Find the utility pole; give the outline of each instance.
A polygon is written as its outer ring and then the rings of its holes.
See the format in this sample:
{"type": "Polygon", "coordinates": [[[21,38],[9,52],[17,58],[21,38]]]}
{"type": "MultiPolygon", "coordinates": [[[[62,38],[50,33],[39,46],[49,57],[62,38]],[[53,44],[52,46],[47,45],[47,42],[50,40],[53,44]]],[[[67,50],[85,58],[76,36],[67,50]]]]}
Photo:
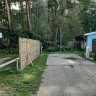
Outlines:
{"type": "Polygon", "coordinates": [[[62,51],[62,30],[60,25],[60,51],[62,51]]]}
{"type": "Polygon", "coordinates": [[[2,37],[2,33],[0,31],[0,40],[2,37]]]}

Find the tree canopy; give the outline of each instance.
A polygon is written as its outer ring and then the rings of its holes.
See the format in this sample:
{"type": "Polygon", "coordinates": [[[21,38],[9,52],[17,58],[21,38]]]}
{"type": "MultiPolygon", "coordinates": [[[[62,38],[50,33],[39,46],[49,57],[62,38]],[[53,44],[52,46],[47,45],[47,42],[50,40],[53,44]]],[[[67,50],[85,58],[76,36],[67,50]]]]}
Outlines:
{"type": "Polygon", "coordinates": [[[39,40],[43,43],[44,49],[48,48],[49,47],[53,47],[54,49],[58,49],[59,42],[60,36],[60,27],[62,30],[62,35],[63,45],[66,45],[68,41],[70,41],[74,40],[74,37],[81,34],[96,30],[96,2],[92,0],[0,0],[0,32],[4,33],[3,34],[3,38],[4,39],[0,40],[0,47],[2,48],[13,47],[17,47],[18,45],[18,38],[21,37],[35,39],[39,40]],[[19,10],[12,8],[13,5],[17,5],[19,8],[19,10]]]}

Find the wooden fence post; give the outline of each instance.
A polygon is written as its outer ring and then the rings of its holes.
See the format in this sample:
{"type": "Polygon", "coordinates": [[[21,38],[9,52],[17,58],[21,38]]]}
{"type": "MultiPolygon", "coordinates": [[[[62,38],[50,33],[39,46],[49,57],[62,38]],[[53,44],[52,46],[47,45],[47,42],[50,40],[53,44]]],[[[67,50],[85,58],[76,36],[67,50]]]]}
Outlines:
{"type": "Polygon", "coordinates": [[[18,63],[18,59],[16,59],[16,63],[17,73],[19,69],[18,63]]]}

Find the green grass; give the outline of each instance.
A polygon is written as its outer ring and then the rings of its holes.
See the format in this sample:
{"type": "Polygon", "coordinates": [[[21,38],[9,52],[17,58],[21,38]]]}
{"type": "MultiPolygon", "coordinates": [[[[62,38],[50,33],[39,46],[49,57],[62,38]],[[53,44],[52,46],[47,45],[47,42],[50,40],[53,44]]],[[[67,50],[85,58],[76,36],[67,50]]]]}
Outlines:
{"type": "Polygon", "coordinates": [[[55,52],[43,52],[43,54],[67,54],[74,53],[79,55],[82,56],[82,52],[84,51],[57,51],[55,52]]]}
{"type": "Polygon", "coordinates": [[[15,65],[16,65],[14,62],[14,68],[13,66],[11,70],[11,68],[7,68],[7,70],[5,67],[5,70],[0,71],[0,87],[8,93],[6,94],[11,94],[8,96],[30,96],[30,94],[36,94],[36,93],[38,90],[41,83],[42,75],[44,70],[46,66],[47,57],[49,56],[45,55],[44,56],[40,56],[35,60],[33,62],[34,66],[30,65],[23,70],[18,72],[20,73],[16,74],[16,70],[15,65]]]}
{"type": "Polygon", "coordinates": [[[15,57],[19,57],[19,55],[17,54],[4,54],[0,53],[0,58],[13,57],[11,58],[15,57]]]}
{"type": "MultiPolygon", "coordinates": [[[[95,54],[94,55],[91,51],[89,54],[90,58],[93,58],[93,60],[90,59],[88,60],[94,63],[96,63],[96,60],[94,60],[95,54]]],[[[82,57],[82,56],[81,52],[78,51],[74,53],[76,53],[76,54],[82,57]]]]}
{"type": "Polygon", "coordinates": [[[74,68],[74,65],[67,65],[71,67],[69,68],[74,68]]]}
{"type": "Polygon", "coordinates": [[[95,53],[94,55],[91,51],[90,53],[90,57],[94,59],[89,61],[92,61],[90,62],[96,63],[95,57],[95,53]]]}
{"type": "Polygon", "coordinates": [[[60,52],[62,51],[50,52],[45,52],[44,50],[43,54],[63,54],[67,53],[66,54],[71,52],[68,51],[64,51],[60,52]]]}
{"type": "MultiPolygon", "coordinates": [[[[43,54],[70,54],[71,53],[76,54],[82,57],[83,57],[83,51],[57,51],[55,52],[43,52],[43,54]]],[[[95,54],[94,55],[91,51],[90,53],[90,57],[93,58],[94,58],[95,54]]]]}
{"type": "Polygon", "coordinates": [[[90,57],[93,58],[95,57],[95,53],[94,55],[91,51],[90,53],[90,57]]]}
{"type": "Polygon", "coordinates": [[[18,57],[19,55],[18,56],[19,52],[19,49],[17,48],[10,48],[10,51],[7,47],[7,49],[0,49],[0,58],[11,57],[18,57]]]}
{"type": "MultiPolygon", "coordinates": [[[[73,53],[74,55],[74,53],[80,56],[81,57],[83,57],[83,51],[61,51],[63,52],[59,51],[55,51],[57,52],[43,52],[43,54],[68,54],[73,53]]],[[[88,59],[92,62],[95,63],[96,63],[96,60],[94,60],[95,54],[94,55],[91,51],[90,54],[89,54],[92,59],[93,57],[93,60],[88,59]]]]}

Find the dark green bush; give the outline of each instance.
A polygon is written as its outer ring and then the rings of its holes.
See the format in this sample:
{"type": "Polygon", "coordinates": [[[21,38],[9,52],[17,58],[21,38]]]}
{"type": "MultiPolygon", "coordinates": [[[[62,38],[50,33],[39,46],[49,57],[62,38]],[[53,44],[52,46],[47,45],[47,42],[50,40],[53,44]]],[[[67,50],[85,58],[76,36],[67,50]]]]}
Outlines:
{"type": "Polygon", "coordinates": [[[8,48],[10,49],[6,48],[8,49],[2,49],[1,48],[0,53],[5,54],[18,54],[19,53],[19,49],[17,48],[8,48]]]}
{"type": "Polygon", "coordinates": [[[18,54],[19,53],[19,49],[17,48],[10,48],[9,53],[12,54],[18,54]]]}
{"type": "Polygon", "coordinates": [[[74,51],[74,47],[69,45],[66,45],[62,47],[62,50],[65,51],[74,51]]]}
{"type": "Polygon", "coordinates": [[[45,50],[48,52],[51,52],[56,51],[55,48],[56,47],[49,47],[45,50]]]}
{"type": "MultiPolygon", "coordinates": [[[[63,47],[62,45],[62,51],[74,51],[75,50],[73,46],[68,45],[64,45],[63,47]]],[[[59,51],[60,49],[60,45],[57,45],[57,46],[56,50],[59,51]]]]}
{"type": "MultiPolygon", "coordinates": [[[[74,51],[75,50],[73,46],[68,45],[64,45],[63,47],[62,45],[62,51],[74,51]]],[[[49,47],[45,49],[45,51],[50,52],[56,51],[60,51],[60,45],[57,45],[56,49],[55,47],[49,47]]]]}

